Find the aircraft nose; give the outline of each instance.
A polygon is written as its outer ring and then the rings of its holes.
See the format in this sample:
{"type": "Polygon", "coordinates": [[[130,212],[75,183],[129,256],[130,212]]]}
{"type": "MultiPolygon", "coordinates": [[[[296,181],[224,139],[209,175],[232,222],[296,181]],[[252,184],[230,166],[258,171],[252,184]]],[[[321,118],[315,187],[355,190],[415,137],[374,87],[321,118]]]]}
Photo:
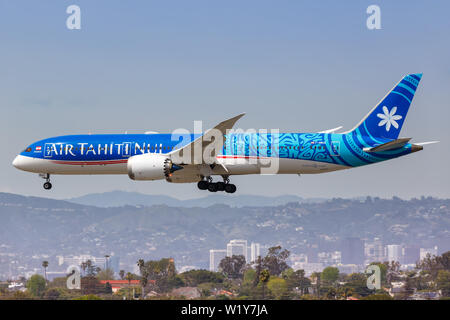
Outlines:
{"type": "Polygon", "coordinates": [[[17,155],[14,159],[12,163],[12,165],[16,168],[21,170],[25,170],[26,171],[29,167],[29,161],[27,161],[26,157],[19,155],[17,155]]]}
{"type": "Polygon", "coordinates": [[[14,167],[20,169],[19,166],[19,161],[20,163],[19,156],[16,156],[13,161],[12,164],[14,167]]]}

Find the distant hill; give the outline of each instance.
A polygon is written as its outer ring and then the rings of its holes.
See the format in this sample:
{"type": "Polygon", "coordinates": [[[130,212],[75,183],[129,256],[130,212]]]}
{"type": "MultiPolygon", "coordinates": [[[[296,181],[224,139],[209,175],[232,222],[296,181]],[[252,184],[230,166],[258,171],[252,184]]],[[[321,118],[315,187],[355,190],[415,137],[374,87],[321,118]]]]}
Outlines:
{"type": "Polygon", "coordinates": [[[138,258],[151,259],[163,257],[173,257],[178,267],[186,265],[208,268],[209,250],[224,248],[230,239],[246,239],[250,242],[261,242],[262,248],[279,244],[293,253],[308,253],[313,259],[318,252],[340,250],[340,241],[348,236],[366,239],[380,238],[386,244],[403,244],[425,247],[439,246],[439,251],[450,249],[450,200],[427,198],[409,200],[369,198],[362,200],[336,199],[313,203],[291,202],[287,204],[267,206],[249,206],[232,208],[227,205],[217,204],[207,207],[176,207],[164,205],[143,206],[139,205],[103,208],[72,203],[65,201],[0,193],[0,280],[7,277],[9,268],[16,266],[24,270],[41,270],[42,260],[48,260],[50,264],[49,271],[60,271],[56,256],[91,254],[99,257],[114,253],[123,264],[121,268],[132,270],[138,258]]]}
{"type": "Polygon", "coordinates": [[[149,195],[135,192],[115,191],[110,192],[90,194],[75,198],[67,199],[68,201],[79,204],[96,206],[101,207],[118,207],[128,205],[140,205],[145,206],[160,205],[164,205],[180,207],[206,207],[217,204],[225,204],[231,207],[258,206],[273,206],[286,204],[292,202],[300,202],[304,203],[325,201],[326,199],[306,199],[293,195],[286,195],[273,197],[250,195],[209,194],[205,197],[187,200],[180,200],[173,197],[162,195],[149,195]]]}

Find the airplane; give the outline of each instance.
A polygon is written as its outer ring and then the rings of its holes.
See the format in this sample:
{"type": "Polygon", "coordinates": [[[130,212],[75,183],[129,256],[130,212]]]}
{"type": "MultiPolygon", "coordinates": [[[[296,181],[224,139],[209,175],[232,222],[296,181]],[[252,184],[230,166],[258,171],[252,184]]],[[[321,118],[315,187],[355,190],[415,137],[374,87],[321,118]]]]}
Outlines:
{"type": "Polygon", "coordinates": [[[127,174],[131,179],[139,181],[165,180],[172,183],[197,183],[198,189],[212,192],[223,191],[233,194],[237,188],[230,181],[231,176],[263,173],[276,174],[315,174],[353,168],[389,160],[422,150],[424,145],[439,142],[410,143],[411,138],[398,138],[419,83],[422,77],[422,73],[405,75],[387,94],[353,129],[337,134],[341,127],[314,133],[249,132],[233,130],[234,125],[244,114],[239,115],[224,121],[202,134],[162,134],[154,132],[148,132],[144,134],[98,134],[58,136],[34,142],[17,155],[12,164],[18,169],[38,174],[47,181],[43,185],[46,190],[53,188],[49,176],[56,174],[64,175],[127,174]],[[213,176],[222,177],[222,181],[213,182],[213,176]]]}

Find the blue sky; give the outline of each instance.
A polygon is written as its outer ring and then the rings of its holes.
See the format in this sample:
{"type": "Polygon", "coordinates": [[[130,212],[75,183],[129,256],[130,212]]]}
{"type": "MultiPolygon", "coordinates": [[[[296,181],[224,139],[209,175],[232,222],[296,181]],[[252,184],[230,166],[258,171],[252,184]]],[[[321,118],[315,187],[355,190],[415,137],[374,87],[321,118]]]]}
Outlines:
{"type": "Polygon", "coordinates": [[[0,191],[60,198],[119,189],[186,198],[206,195],[193,185],[174,185],[163,182],[131,182],[127,176],[54,176],[54,188],[50,193],[42,190],[42,180],[35,175],[18,171],[10,165],[14,155],[35,140],[57,135],[81,133],[138,133],[150,130],[169,132],[176,128],[193,129],[193,120],[203,120],[206,128],[243,111],[248,114],[237,124],[243,128],[277,128],[285,132],[318,131],[342,125],[347,129],[353,127],[404,74],[420,72],[424,74],[401,134],[416,141],[441,140],[440,144],[427,147],[424,151],[392,161],[347,171],[319,175],[235,177],[240,193],[265,195],[294,194],[306,197],[350,197],[364,195],[388,197],[396,195],[406,198],[423,195],[450,197],[448,160],[450,82],[449,4],[445,1],[346,1],[211,1],[0,1],[0,62],[2,73],[0,80],[0,129],[3,150],[0,162],[0,191]],[[81,9],[81,30],[68,30],[65,26],[67,5],[78,4],[81,9]],[[381,7],[381,30],[367,30],[366,25],[366,9],[372,3],[381,7]]]}

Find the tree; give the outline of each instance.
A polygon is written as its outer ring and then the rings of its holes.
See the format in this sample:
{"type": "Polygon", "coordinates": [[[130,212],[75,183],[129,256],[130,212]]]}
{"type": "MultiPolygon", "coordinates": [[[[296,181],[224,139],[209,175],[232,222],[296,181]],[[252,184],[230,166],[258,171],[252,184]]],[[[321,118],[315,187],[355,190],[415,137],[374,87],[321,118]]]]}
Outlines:
{"type": "Polygon", "coordinates": [[[105,293],[107,294],[111,294],[113,293],[111,284],[108,282],[106,282],[105,287],[105,293]]]}
{"type": "Polygon", "coordinates": [[[385,263],[377,262],[373,262],[369,264],[371,265],[375,265],[379,267],[380,268],[381,278],[381,284],[385,286],[388,285],[387,280],[387,264],[385,263]]]}
{"type": "Polygon", "coordinates": [[[288,290],[292,291],[292,290],[296,289],[299,291],[300,295],[306,294],[308,289],[311,285],[311,281],[306,277],[305,276],[305,271],[301,269],[296,271],[289,269],[289,272],[286,273],[285,277],[288,288],[288,290]]]}
{"type": "Polygon", "coordinates": [[[145,262],[142,268],[142,276],[147,279],[144,281],[152,280],[152,285],[154,286],[154,290],[160,292],[166,292],[172,289],[172,285],[177,282],[173,281],[176,276],[176,271],[174,261],[172,258],[164,258],[159,260],[150,260],[145,262]]]}
{"type": "Polygon", "coordinates": [[[349,275],[348,275],[346,279],[346,283],[343,287],[351,290],[352,294],[356,294],[362,296],[366,296],[373,293],[372,292],[372,291],[368,289],[367,284],[367,279],[366,275],[359,273],[353,273],[349,275]]]}
{"type": "Polygon", "coordinates": [[[285,280],[281,278],[277,277],[271,277],[269,281],[267,283],[267,287],[276,299],[281,299],[286,296],[286,295],[288,291],[288,287],[285,280]]]}
{"type": "Polygon", "coordinates": [[[73,300],[101,300],[103,299],[98,296],[93,294],[87,294],[89,295],[85,295],[72,299],[73,300]]]}
{"type": "Polygon", "coordinates": [[[259,278],[260,282],[262,285],[262,291],[263,299],[265,299],[265,288],[267,283],[270,279],[270,272],[267,270],[265,269],[261,271],[259,278]]]}
{"type": "Polygon", "coordinates": [[[262,262],[263,267],[269,271],[271,275],[278,276],[285,270],[289,268],[286,261],[290,254],[290,253],[287,249],[282,250],[281,246],[277,246],[269,248],[268,253],[264,258],[262,262]]]}
{"type": "Polygon", "coordinates": [[[98,272],[97,277],[99,280],[114,280],[114,272],[113,270],[108,268],[109,269],[101,270],[102,271],[98,272]]]}
{"type": "Polygon", "coordinates": [[[222,284],[224,280],[224,276],[218,272],[213,272],[206,270],[190,270],[180,274],[179,276],[183,283],[187,286],[197,286],[200,284],[207,283],[222,284]]]}
{"type": "Polygon", "coordinates": [[[27,288],[32,295],[36,297],[40,297],[44,291],[46,286],[46,282],[45,278],[40,275],[36,274],[32,276],[31,277],[27,283],[27,288]]]}
{"type": "Polygon", "coordinates": [[[446,297],[449,297],[450,295],[450,271],[444,270],[440,270],[438,273],[436,280],[436,284],[438,289],[442,291],[442,295],[446,297]]]}
{"type": "Polygon", "coordinates": [[[126,280],[128,280],[128,286],[129,300],[131,300],[131,295],[130,297],[131,292],[130,290],[131,284],[131,280],[133,280],[133,274],[131,272],[127,272],[126,276],[126,280]]]}
{"type": "Polygon", "coordinates": [[[372,294],[365,297],[361,298],[361,300],[394,300],[389,294],[385,293],[374,293],[376,294],[372,294]]]}
{"type": "Polygon", "coordinates": [[[120,275],[121,280],[124,280],[125,276],[125,271],[124,270],[120,270],[119,273],[119,277],[120,275]]]}
{"type": "Polygon", "coordinates": [[[82,270],[83,270],[83,275],[87,274],[86,273],[87,266],[87,262],[84,261],[80,263],[82,264],[80,265],[82,270]]]}
{"type": "Polygon", "coordinates": [[[44,299],[49,300],[56,300],[58,299],[60,295],[60,291],[54,288],[49,288],[51,289],[46,290],[43,295],[44,299]]]}
{"type": "Polygon", "coordinates": [[[315,280],[316,284],[315,290],[316,292],[316,296],[319,297],[320,297],[321,281],[321,273],[319,272],[313,272],[311,275],[311,279],[315,280]]]}
{"type": "Polygon", "coordinates": [[[148,281],[148,273],[145,267],[145,262],[142,258],[137,261],[137,265],[140,271],[141,276],[141,280],[140,281],[142,289],[141,288],[142,298],[144,298],[145,294],[145,286],[147,285],[148,281]]]}
{"type": "Polygon", "coordinates": [[[331,285],[336,282],[339,276],[339,270],[338,268],[329,266],[324,269],[323,270],[321,276],[322,281],[326,282],[327,284],[331,285]]]}
{"type": "Polygon", "coordinates": [[[47,282],[47,276],[46,271],[49,264],[48,261],[44,261],[42,262],[42,266],[44,269],[44,277],[47,282]]]}
{"type": "Polygon", "coordinates": [[[241,277],[243,273],[243,269],[245,265],[245,257],[242,255],[234,255],[230,257],[228,257],[228,256],[222,259],[220,262],[218,267],[221,272],[229,278],[232,279],[236,279],[241,277]]]}
{"type": "Polygon", "coordinates": [[[384,263],[386,267],[386,282],[389,284],[393,281],[397,280],[398,277],[400,272],[400,263],[396,261],[390,261],[392,262],[386,261],[388,262],[384,262],[384,263]]]}
{"type": "Polygon", "coordinates": [[[426,258],[425,258],[417,264],[417,268],[423,270],[425,273],[430,275],[432,280],[436,280],[437,277],[440,270],[445,270],[450,271],[450,251],[446,251],[442,256],[435,256],[431,257],[430,254],[427,254],[426,258]]]}

